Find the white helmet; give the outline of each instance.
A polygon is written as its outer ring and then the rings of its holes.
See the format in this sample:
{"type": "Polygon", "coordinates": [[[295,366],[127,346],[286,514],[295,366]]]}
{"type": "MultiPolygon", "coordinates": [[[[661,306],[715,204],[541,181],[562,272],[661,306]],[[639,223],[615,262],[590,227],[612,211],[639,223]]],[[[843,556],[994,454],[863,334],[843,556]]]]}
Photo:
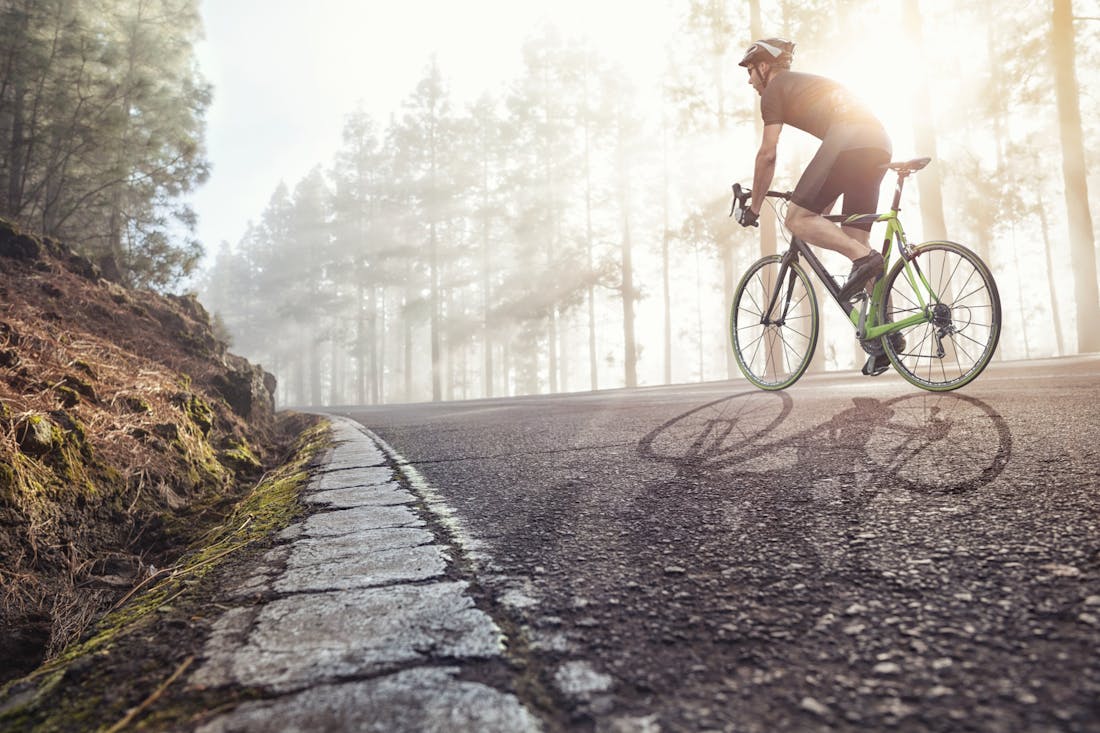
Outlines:
{"type": "Polygon", "coordinates": [[[784,68],[789,68],[793,55],[795,44],[788,40],[780,38],[769,38],[755,41],[748,49],[739,64],[740,66],[747,67],[761,61],[766,61],[784,68]]]}

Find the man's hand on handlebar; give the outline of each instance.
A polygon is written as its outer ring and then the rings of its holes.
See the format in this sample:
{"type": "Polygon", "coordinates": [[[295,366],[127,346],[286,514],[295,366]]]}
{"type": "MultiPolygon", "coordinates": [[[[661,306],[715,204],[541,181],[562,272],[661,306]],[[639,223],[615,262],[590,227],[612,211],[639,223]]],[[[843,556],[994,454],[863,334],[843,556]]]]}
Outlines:
{"type": "Polygon", "coordinates": [[[751,196],[751,191],[744,189],[737,182],[733,186],[733,200],[731,208],[730,216],[736,218],[737,222],[744,227],[759,226],[758,221],[759,215],[751,210],[749,203],[749,199],[751,196]]]}
{"type": "Polygon", "coordinates": [[[742,227],[759,226],[758,219],[759,219],[759,215],[747,206],[739,209],[737,221],[742,227]]]}

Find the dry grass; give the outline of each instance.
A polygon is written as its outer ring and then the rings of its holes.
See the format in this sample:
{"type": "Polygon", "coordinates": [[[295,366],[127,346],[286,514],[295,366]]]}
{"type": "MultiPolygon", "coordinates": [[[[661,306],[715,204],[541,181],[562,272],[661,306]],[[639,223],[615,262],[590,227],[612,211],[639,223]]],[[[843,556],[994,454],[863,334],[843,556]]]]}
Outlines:
{"type": "MultiPolygon", "coordinates": [[[[262,458],[272,459],[271,438],[264,425],[249,424],[219,396],[212,379],[228,370],[200,310],[173,300],[82,277],[48,256],[34,263],[0,257],[0,627],[7,629],[36,628],[49,619],[49,650],[52,654],[80,635],[130,588],[148,578],[154,566],[167,567],[201,528],[226,510],[239,486],[250,483],[256,476],[228,463],[220,453],[235,445],[247,445],[262,458]],[[52,443],[32,449],[26,444],[27,423],[47,425],[52,443]]],[[[0,221],[0,241],[10,233],[0,221]]]]}

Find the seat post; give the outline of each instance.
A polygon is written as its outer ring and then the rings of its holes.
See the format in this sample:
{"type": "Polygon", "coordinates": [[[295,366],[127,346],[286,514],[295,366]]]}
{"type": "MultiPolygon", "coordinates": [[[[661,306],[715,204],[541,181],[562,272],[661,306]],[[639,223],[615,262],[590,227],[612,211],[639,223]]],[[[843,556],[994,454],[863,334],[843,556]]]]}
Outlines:
{"type": "Polygon", "coordinates": [[[891,209],[896,215],[900,210],[900,203],[905,179],[908,174],[908,170],[902,169],[898,171],[898,179],[891,208],[891,209]]]}

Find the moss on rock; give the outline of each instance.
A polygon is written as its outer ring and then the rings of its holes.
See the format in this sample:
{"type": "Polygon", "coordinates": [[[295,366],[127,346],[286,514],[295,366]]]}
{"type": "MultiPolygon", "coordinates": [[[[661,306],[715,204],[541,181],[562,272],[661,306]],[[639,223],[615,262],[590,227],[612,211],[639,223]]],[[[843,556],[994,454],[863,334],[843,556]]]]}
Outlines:
{"type": "Polygon", "coordinates": [[[19,420],[15,426],[16,441],[21,451],[26,454],[37,457],[45,456],[62,445],[64,437],[60,429],[45,416],[40,414],[31,414],[19,420]]]}

